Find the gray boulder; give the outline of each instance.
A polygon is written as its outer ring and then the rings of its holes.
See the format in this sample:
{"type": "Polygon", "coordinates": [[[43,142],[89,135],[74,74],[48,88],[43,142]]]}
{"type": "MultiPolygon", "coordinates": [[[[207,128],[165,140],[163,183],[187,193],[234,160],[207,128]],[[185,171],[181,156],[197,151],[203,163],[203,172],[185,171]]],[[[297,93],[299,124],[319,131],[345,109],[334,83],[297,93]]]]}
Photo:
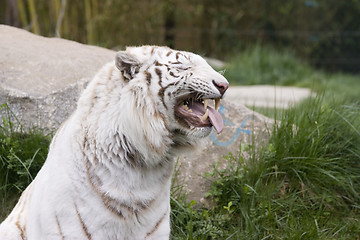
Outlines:
{"type": "Polygon", "coordinates": [[[64,121],[75,108],[78,97],[88,82],[92,78],[102,65],[114,59],[115,52],[107,49],[82,44],[72,41],[56,38],[49,38],[38,36],[23,30],[4,25],[0,25],[0,103],[6,102],[17,117],[27,127],[32,126],[39,127],[46,130],[54,130],[64,121]]]}
{"type": "MultiPolygon", "coordinates": [[[[75,108],[78,97],[88,82],[104,63],[111,61],[114,57],[115,52],[107,49],[81,44],[67,40],[37,36],[21,29],[0,25],[0,104],[6,102],[17,117],[26,127],[33,126],[52,131],[57,129],[62,122],[67,119],[75,108]]],[[[211,171],[214,164],[220,160],[220,167],[226,167],[226,161],[221,157],[231,152],[235,155],[239,154],[239,145],[254,142],[258,143],[264,140],[269,126],[273,124],[272,120],[250,110],[234,101],[231,103],[224,100],[219,111],[223,116],[225,127],[221,134],[212,133],[207,144],[200,147],[198,152],[191,155],[179,157],[176,173],[176,179],[174,185],[181,185],[188,195],[188,199],[203,202],[204,195],[208,190],[210,182],[203,175],[207,172],[211,171]]]]}

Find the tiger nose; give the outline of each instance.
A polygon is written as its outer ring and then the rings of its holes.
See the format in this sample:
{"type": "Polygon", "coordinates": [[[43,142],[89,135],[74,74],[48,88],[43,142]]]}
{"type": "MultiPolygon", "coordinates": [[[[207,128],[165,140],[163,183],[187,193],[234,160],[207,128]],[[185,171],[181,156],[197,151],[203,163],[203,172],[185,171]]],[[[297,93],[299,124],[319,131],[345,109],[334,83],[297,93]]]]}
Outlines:
{"type": "Polygon", "coordinates": [[[228,89],[229,85],[227,82],[217,82],[214,80],[212,81],[214,85],[219,91],[222,96],[223,96],[227,89],[228,89]]]}

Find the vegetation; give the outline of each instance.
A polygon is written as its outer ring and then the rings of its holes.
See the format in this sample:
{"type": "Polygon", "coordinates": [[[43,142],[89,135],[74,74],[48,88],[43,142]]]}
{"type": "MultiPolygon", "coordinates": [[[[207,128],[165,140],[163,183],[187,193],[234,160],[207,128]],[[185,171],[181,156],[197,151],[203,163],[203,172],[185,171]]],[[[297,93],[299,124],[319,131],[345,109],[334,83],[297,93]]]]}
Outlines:
{"type": "Polygon", "coordinates": [[[329,74],[319,71],[315,71],[308,65],[297,60],[291,52],[280,53],[270,48],[262,48],[258,46],[249,49],[234,58],[230,63],[225,74],[233,84],[263,84],[292,85],[310,87],[318,93],[317,97],[308,99],[300,104],[287,110],[259,109],[280,121],[273,128],[268,145],[254,152],[254,146],[241,146],[241,150],[250,153],[250,159],[243,159],[241,152],[237,157],[230,153],[226,157],[230,166],[224,170],[218,170],[215,166],[213,171],[208,174],[214,181],[208,196],[215,202],[214,208],[194,210],[193,203],[186,203],[177,199],[172,199],[173,239],[359,239],[360,231],[359,221],[360,215],[360,107],[358,95],[360,91],[359,76],[339,74],[329,74]]]}
{"type": "MultiPolygon", "coordinates": [[[[206,176],[214,181],[207,197],[214,202],[213,207],[198,209],[193,201],[187,202],[178,187],[174,187],[171,202],[172,239],[317,239],[359,239],[360,233],[360,106],[358,96],[360,91],[359,76],[339,74],[329,74],[314,70],[309,66],[295,59],[291,52],[280,53],[268,48],[253,47],[234,58],[229,65],[226,76],[232,83],[251,84],[257,83],[294,85],[311,87],[318,93],[317,97],[309,99],[298,105],[273,115],[279,123],[273,127],[268,145],[254,151],[254,145],[242,145],[241,152],[249,152],[249,159],[244,159],[242,154],[224,156],[230,165],[227,169],[219,170],[216,166],[206,176]]],[[[19,122],[3,115],[3,125],[0,136],[1,148],[1,164],[0,172],[2,190],[21,190],[35,174],[36,169],[31,167],[40,166],[46,154],[49,137],[38,135],[34,132],[20,134],[15,129],[19,122]],[[28,155],[23,155],[26,149],[30,149],[28,155]]],[[[10,197],[1,198],[7,200],[7,209],[11,208],[13,203],[10,197]]]]}
{"type": "Polygon", "coordinates": [[[325,104],[323,97],[317,97],[306,102],[283,113],[279,125],[274,126],[273,132],[268,145],[258,151],[253,151],[253,146],[243,146],[241,150],[251,152],[250,159],[244,159],[241,154],[237,156],[230,154],[224,157],[229,161],[229,167],[223,171],[216,168],[209,175],[215,180],[209,195],[216,203],[212,209],[193,210],[191,203],[184,206],[173,199],[173,216],[174,234],[173,239],[358,239],[360,232],[359,219],[360,195],[360,147],[360,109],[358,105],[349,105],[345,106],[325,104]]]}
{"type": "Polygon", "coordinates": [[[356,0],[294,0],[290,1],[276,0],[227,0],[226,2],[215,0],[194,1],[190,0],[159,0],[155,1],[135,0],[81,0],[77,1],[63,0],[9,0],[0,2],[0,23],[20,27],[45,36],[59,36],[80,42],[104,46],[109,48],[148,44],[167,45],[175,48],[197,52],[216,57],[225,58],[255,42],[270,44],[282,47],[289,47],[295,50],[296,54],[314,65],[324,67],[332,70],[359,71],[359,64],[358,53],[360,49],[360,27],[358,19],[360,12],[360,2],[356,0]]]}
{"type": "Polygon", "coordinates": [[[316,92],[325,92],[324,101],[335,101],[342,105],[346,102],[353,103],[359,101],[360,83],[360,76],[347,74],[333,73],[328,73],[323,71],[315,70],[308,64],[296,58],[294,52],[290,50],[280,51],[276,50],[272,47],[267,47],[256,45],[246,49],[232,59],[226,68],[225,77],[234,85],[246,85],[261,84],[306,87],[310,88],[316,92]]]}
{"type": "Polygon", "coordinates": [[[46,158],[51,137],[43,134],[35,129],[31,129],[27,131],[24,130],[19,121],[6,104],[2,104],[0,107],[0,111],[2,118],[2,123],[0,126],[0,222],[9,213],[10,209],[17,200],[20,194],[34,178],[46,159],[46,158]]]}

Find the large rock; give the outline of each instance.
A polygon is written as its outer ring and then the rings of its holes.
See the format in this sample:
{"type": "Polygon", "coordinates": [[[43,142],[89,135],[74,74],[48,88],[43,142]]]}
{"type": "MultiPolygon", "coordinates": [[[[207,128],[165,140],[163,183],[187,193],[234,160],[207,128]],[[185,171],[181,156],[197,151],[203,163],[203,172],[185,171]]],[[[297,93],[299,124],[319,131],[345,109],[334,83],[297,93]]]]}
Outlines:
{"type": "Polygon", "coordinates": [[[57,38],[47,38],[35,35],[23,30],[4,25],[0,25],[0,103],[7,102],[17,117],[23,120],[24,125],[30,126],[29,124],[49,130],[56,129],[69,115],[75,108],[78,97],[88,81],[92,78],[102,65],[114,59],[115,52],[110,50],[93,46],[85,45],[75,42],[57,38]]]}
{"type": "MultiPolygon", "coordinates": [[[[16,28],[0,25],[0,104],[7,102],[13,112],[27,126],[34,125],[43,129],[54,130],[69,116],[74,109],[79,95],[89,81],[104,63],[113,60],[115,52],[107,49],[85,45],[62,39],[40,37],[16,28]]],[[[201,201],[209,186],[209,181],[203,177],[204,173],[211,171],[213,165],[225,155],[231,152],[237,156],[240,144],[252,143],[252,141],[259,142],[263,139],[268,128],[273,123],[269,119],[248,109],[241,105],[235,105],[223,100],[220,112],[223,117],[225,125],[223,133],[219,135],[212,133],[208,143],[195,154],[180,157],[177,165],[176,184],[182,185],[188,194],[188,199],[201,201]]],[[[221,161],[223,167],[227,162],[221,161]]]]}

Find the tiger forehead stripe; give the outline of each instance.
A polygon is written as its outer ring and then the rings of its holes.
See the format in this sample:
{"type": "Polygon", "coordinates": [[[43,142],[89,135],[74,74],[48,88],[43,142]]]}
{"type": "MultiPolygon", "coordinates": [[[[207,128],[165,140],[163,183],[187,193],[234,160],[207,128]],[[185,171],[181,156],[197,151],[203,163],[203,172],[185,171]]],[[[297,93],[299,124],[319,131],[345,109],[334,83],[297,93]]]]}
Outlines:
{"type": "Polygon", "coordinates": [[[171,62],[169,61],[170,64],[183,64],[183,63],[179,61],[173,62],[171,62]]]}
{"type": "Polygon", "coordinates": [[[151,50],[151,54],[153,54],[155,49],[156,48],[158,47],[154,46],[153,46],[151,50]]]}
{"type": "Polygon", "coordinates": [[[163,66],[163,64],[162,64],[157,61],[155,61],[155,66],[163,66]]]}
{"type": "Polygon", "coordinates": [[[162,86],[162,72],[159,68],[155,68],[155,73],[158,75],[159,81],[158,83],[161,88],[162,86]]]}
{"type": "Polygon", "coordinates": [[[169,73],[172,77],[181,77],[176,75],[175,75],[171,70],[169,73]]]}
{"type": "Polygon", "coordinates": [[[167,57],[172,54],[172,51],[169,51],[166,55],[167,57]]]}

